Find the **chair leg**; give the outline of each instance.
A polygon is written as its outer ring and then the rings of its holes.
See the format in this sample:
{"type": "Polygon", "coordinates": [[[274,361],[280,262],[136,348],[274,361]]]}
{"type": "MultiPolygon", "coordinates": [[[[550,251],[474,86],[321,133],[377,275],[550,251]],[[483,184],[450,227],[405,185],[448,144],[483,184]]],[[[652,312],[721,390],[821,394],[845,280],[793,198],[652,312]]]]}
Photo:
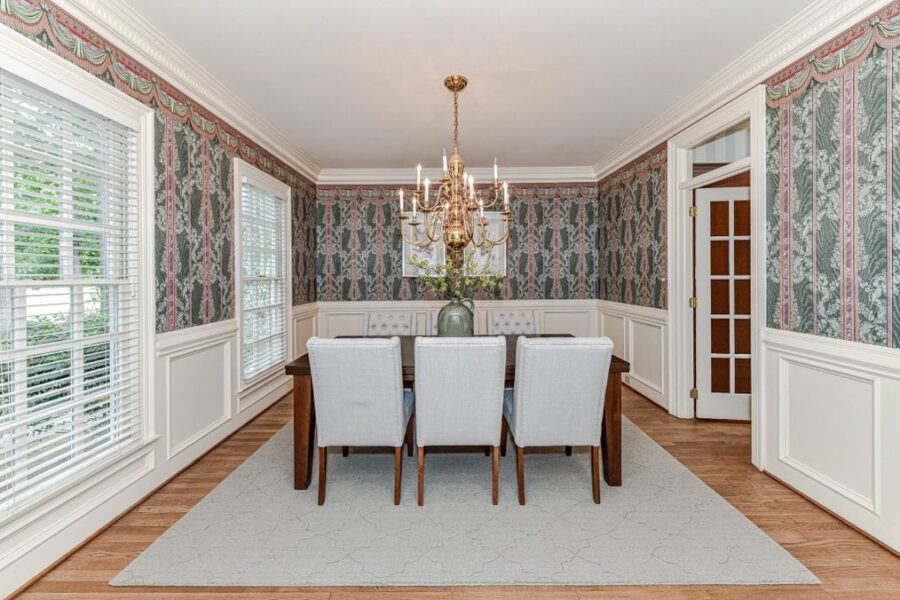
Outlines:
{"type": "Polygon", "coordinates": [[[519,505],[525,505],[525,492],[524,469],[524,448],[520,447],[516,445],[517,469],[518,495],[519,505]]]}
{"type": "Polygon", "coordinates": [[[348,457],[349,455],[350,447],[348,446],[343,446],[342,449],[342,456],[344,457],[348,457]]]}
{"type": "Polygon", "coordinates": [[[402,471],[402,446],[395,448],[395,470],[394,493],[394,505],[399,505],[401,497],[402,471]]]}
{"type": "Polygon", "coordinates": [[[568,456],[572,456],[572,446],[565,446],[565,455],[568,456]]]}
{"type": "Polygon", "coordinates": [[[327,447],[319,447],[319,454],[318,456],[319,462],[318,497],[318,505],[323,505],[325,500],[326,484],[327,454],[327,447]]]}
{"type": "Polygon", "coordinates": [[[501,421],[501,436],[500,443],[501,455],[505,457],[507,448],[507,441],[509,430],[509,426],[508,422],[504,416],[501,421]]]}
{"type": "Polygon", "coordinates": [[[498,505],[499,491],[499,484],[498,480],[499,470],[500,446],[493,446],[493,455],[492,486],[492,505],[498,505]]]}
{"type": "Polygon", "coordinates": [[[600,482],[599,469],[600,458],[599,454],[600,450],[599,446],[594,446],[592,449],[592,462],[591,466],[592,476],[593,500],[595,504],[600,504],[601,502],[600,482]]]}
{"type": "Polygon", "coordinates": [[[424,466],[425,450],[421,445],[418,449],[418,506],[423,506],[424,502],[424,466]]]}
{"type": "Polygon", "coordinates": [[[407,428],[405,436],[405,443],[407,447],[407,456],[412,458],[413,454],[413,417],[411,416],[408,422],[407,428]]]}
{"type": "Polygon", "coordinates": [[[484,452],[486,457],[491,455],[491,446],[485,446],[484,452]]]}

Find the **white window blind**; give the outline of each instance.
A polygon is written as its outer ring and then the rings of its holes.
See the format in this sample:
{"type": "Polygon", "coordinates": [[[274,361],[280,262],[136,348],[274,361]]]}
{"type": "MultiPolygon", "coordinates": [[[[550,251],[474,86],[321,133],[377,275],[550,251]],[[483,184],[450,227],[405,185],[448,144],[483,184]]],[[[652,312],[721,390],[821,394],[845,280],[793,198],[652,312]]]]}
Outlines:
{"type": "Polygon", "coordinates": [[[242,184],[241,209],[241,317],[242,378],[246,382],[285,362],[287,348],[287,329],[286,306],[288,299],[288,279],[286,269],[286,237],[287,233],[286,200],[245,180],[242,184]]]}
{"type": "Polygon", "coordinates": [[[138,290],[137,219],[137,132],[0,69],[0,520],[5,520],[130,450],[143,441],[138,290]]]}

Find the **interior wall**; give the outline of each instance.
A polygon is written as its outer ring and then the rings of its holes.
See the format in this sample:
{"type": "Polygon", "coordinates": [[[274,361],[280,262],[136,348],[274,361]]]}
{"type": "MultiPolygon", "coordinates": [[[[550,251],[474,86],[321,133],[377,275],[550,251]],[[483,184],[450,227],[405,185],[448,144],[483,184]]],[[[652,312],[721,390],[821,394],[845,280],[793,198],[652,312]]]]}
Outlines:
{"type": "Polygon", "coordinates": [[[604,300],[626,304],[665,309],[667,305],[667,249],[666,226],[667,170],[666,146],[662,144],[602,179],[599,183],[600,208],[599,229],[599,243],[604,253],[600,271],[599,297],[604,300]]]}
{"type": "Polygon", "coordinates": [[[806,64],[811,74],[803,86],[787,89],[784,82],[770,83],[770,99],[767,114],[767,295],[768,327],[900,349],[900,54],[893,48],[900,36],[876,35],[879,29],[871,27],[872,39],[859,38],[860,46],[850,44],[847,66],[820,74],[806,64]]]}
{"type": "Polygon", "coordinates": [[[900,551],[900,437],[900,351],[900,186],[900,63],[895,46],[900,42],[900,2],[895,1],[774,76],[767,84],[766,249],[766,295],[767,327],[762,334],[762,369],[765,466],[766,470],[888,545],[900,551]]]}
{"type": "MultiPolygon", "coordinates": [[[[514,184],[510,186],[511,227],[507,250],[507,276],[499,297],[505,299],[573,299],[596,298],[600,256],[597,240],[598,220],[597,185],[587,183],[554,183],[550,184],[514,184]]],[[[397,186],[350,185],[344,186],[318,186],[316,203],[317,301],[424,300],[426,295],[414,278],[402,277],[401,246],[398,219],[397,186]]]]}

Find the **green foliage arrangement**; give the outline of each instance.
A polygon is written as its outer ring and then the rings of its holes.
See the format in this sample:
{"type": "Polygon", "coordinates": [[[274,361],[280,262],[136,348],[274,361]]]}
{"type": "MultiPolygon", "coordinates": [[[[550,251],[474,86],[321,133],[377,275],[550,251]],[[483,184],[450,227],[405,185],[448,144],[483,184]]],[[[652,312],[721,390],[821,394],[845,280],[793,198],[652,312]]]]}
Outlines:
{"type": "Polygon", "coordinates": [[[427,259],[418,260],[414,255],[409,262],[419,270],[419,282],[435,297],[446,299],[457,298],[488,298],[495,297],[502,290],[504,275],[490,270],[489,266],[479,264],[475,257],[475,249],[466,253],[456,266],[449,260],[435,267],[431,265],[427,259]]]}

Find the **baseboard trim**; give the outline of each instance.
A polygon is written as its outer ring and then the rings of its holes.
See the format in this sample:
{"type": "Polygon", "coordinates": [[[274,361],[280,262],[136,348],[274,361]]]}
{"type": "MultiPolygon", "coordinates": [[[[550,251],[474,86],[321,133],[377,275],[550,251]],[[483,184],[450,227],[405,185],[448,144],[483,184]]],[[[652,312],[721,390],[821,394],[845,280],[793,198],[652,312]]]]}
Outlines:
{"type": "Polygon", "coordinates": [[[826,507],[812,498],[768,471],[763,469],[764,474],[828,514],[866,538],[875,543],[893,555],[900,558],[900,553],[865,531],[861,529],[840,515],[826,507]]]}

